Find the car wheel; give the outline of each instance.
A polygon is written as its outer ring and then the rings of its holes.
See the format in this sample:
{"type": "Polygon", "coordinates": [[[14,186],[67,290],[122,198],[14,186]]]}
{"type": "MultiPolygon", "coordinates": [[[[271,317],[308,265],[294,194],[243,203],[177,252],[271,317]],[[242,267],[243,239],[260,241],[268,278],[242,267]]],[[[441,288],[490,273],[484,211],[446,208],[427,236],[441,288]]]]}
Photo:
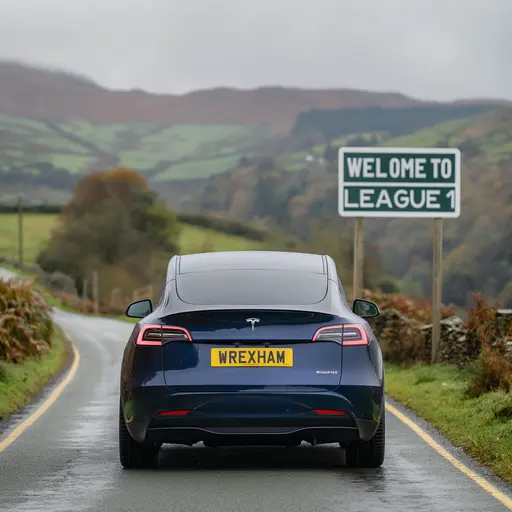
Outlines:
{"type": "Polygon", "coordinates": [[[385,452],[385,410],[383,409],[379,425],[375,434],[371,440],[367,441],[359,441],[352,443],[345,448],[346,458],[346,462],[349,467],[374,468],[380,467],[383,464],[385,452]]]}
{"type": "Polygon", "coordinates": [[[157,465],[159,446],[157,443],[139,443],[132,438],[126,426],[121,406],[120,404],[119,423],[119,452],[121,465],[127,469],[138,469],[154,467],[157,465]]]}

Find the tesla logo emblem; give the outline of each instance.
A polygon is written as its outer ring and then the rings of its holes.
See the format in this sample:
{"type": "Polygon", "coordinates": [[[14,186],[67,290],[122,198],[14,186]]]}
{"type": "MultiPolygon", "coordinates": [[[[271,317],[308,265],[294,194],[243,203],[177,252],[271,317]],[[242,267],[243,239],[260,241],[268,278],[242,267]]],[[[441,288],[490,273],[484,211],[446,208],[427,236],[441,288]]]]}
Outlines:
{"type": "Polygon", "coordinates": [[[254,331],[255,325],[255,324],[260,322],[260,319],[258,318],[247,318],[246,321],[251,324],[251,330],[254,331]]]}

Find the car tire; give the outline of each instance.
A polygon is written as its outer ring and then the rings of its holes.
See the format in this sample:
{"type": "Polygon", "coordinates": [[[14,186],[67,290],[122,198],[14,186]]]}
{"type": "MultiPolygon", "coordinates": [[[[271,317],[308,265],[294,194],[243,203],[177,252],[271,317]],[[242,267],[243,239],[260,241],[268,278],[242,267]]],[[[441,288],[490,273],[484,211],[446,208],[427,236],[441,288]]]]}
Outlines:
{"type": "Polygon", "coordinates": [[[372,439],[368,441],[359,441],[352,443],[345,448],[346,459],[346,463],[348,467],[371,468],[376,468],[381,466],[384,462],[385,448],[385,410],[383,409],[377,430],[372,439]]]}
{"type": "Polygon", "coordinates": [[[121,465],[127,469],[140,469],[156,467],[158,460],[158,456],[160,445],[156,443],[140,443],[134,440],[128,431],[123,414],[121,405],[120,404],[119,421],[119,453],[121,465]]]}

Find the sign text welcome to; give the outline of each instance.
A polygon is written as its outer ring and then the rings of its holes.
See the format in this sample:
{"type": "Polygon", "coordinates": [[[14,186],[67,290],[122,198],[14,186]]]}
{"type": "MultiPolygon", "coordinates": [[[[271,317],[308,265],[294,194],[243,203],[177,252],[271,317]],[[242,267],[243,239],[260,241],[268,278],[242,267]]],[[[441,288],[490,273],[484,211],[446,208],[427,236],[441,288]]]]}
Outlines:
{"type": "Polygon", "coordinates": [[[461,183],[460,151],[456,149],[423,148],[419,149],[403,148],[340,148],[339,153],[339,215],[346,217],[397,217],[420,218],[451,218],[460,216],[461,183]]]}

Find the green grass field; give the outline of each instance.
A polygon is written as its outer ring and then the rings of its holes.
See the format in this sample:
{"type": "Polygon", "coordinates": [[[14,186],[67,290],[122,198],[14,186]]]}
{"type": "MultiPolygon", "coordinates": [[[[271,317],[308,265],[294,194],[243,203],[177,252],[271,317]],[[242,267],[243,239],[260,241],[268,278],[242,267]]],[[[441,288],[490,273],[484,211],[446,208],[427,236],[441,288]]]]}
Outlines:
{"type": "Polygon", "coordinates": [[[30,164],[46,162],[74,173],[96,168],[108,157],[118,161],[118,165],[132,168],[145,172],[158,166],[158,174],[152,173],[152,178],[168,180],[201,178],[223,171],[232,166],[240,157],[252,155],[252,148],[273,137],[274,133],[264,125],[188,125],[116,124],[95,124],[82,120],[70,122],[51,122],[0,115],[0,132],[8,135],[0,140],[0,171],[20,165],[30,168],[30,164]]]}
{"type": "MultiPolygon", "coordinates": [[[[190,225],[182,224],[182,230],[180,240],[180,249],[182,253],[204,252],[230,250],[248,250],[265,248],[265,244],[244,238],[190,225]]],[[[26,264],[35,262],[40,249],[49,238],[52,229],[56,224],[58,215],[44,214],[24,214],[23,220],[24,244],[24,259],[26,264]]],[[[16,214],[0,214],[0,255],[8,259],[17,259],[18,243],[18,219],[16,214]]]]}
{"type": "MultiPolygon", "coordinates": [[[[29,214],[24,214],[23,219],[23,249],[24,261],[27,263],[34,263],[41,247],[48,239],[57,219],[57,215],[29,214]]],[[[18,259],[18,216],[15,214],[0,214],[0,255],[8,259],[18,259]]]]}
{"type": "Polygon", "coordinates": [[[430,423],[451,440],[456,445],[463,448],[466,452],[494,470],[501,477],[512,484],[512,394],[499,391],[487,393],[477,398],[468,398],[465,393],[467,387],[468,377],[467,373],[451,366],[432,366],[420,365],[405,369],[390,365],[386,367],[386,393],[408,407],[430,423]]]}

